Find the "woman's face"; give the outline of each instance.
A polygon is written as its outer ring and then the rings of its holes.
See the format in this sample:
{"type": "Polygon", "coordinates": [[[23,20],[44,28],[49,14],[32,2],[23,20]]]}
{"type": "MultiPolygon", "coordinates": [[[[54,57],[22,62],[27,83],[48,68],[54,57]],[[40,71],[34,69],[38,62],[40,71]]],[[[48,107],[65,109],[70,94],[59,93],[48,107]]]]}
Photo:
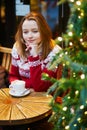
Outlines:
{"type": "Polygon", "coordinates": [[[39,29],[36,21],[32,20],[25,20],[22,26],[23,39],[24,39],[26,47],[30,47],[28,46],[32,44],[33,45],[39,44],[41,41],[41,37],[39,29]]]}

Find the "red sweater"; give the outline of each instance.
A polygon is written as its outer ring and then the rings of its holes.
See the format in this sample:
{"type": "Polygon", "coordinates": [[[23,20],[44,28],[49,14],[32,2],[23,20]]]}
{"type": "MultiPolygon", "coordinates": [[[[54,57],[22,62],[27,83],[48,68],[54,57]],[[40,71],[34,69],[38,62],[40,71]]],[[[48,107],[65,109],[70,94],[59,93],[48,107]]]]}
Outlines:
{"type": "Polygon", "coordinates": [[[58,74],[58,72],[60,76],[57,78],[61,77],[60,71],[57,67],[57,69],[53,71],[54,70],[48,70],[49,64],[50,64],[52,60],[54,55],[59,52],[60,48],[61,49],[60,47],[56,45],[52,51],[51,53],[50,51],[50,53],[44,61],[41,61],[39,58],[39,56],[35,57],[29,56],[24,60],[19,56],[16,48],[14,47],[13,46],[12,53],[12,63],[10,72],[9,77],[10,82],[12,82],[12,81],[17,79],[22,80],[24,80],[26,83],[26,88],[32,88],[36,91],[47,91],[47,89],[53,84],[49,81],[46,81],[41,79],[42,75],[43,72],[47,73],[50,77],[52,77],[56,78],[58,74]]]}

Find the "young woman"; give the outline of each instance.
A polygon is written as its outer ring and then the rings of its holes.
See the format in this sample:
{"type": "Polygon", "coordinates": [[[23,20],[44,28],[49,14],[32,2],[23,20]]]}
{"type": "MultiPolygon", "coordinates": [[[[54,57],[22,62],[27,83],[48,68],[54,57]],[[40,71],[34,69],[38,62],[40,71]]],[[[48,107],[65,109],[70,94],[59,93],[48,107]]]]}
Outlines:
{"type": "Polygon", "coordinates": [[[51,62],[56,53],[58,53],[61,49],[57,44],[56,46],[54,42],[52,39],[52,33],[46,21],[43,16],[39,13],[33,12],[31,12],[25,16],[21,21],[15,37],[16,42],[15,43],[12,50],[12,63],[9,77],[10,81],[11,82],[18,79],[20,80],[24,80],[26,83],[26,88],[30,88],[34,90],[35,91],[47,91],[47,90],[51,85],[52,83],[48,81],[42,80],[42,74],[43,72],[47,73],[50,77],[54,77],[56,78],[58,73],[59,73],[59,77],[61,77],[60,71],[58,68],[54,70],[50,70],[48,69],[51,62]]]}

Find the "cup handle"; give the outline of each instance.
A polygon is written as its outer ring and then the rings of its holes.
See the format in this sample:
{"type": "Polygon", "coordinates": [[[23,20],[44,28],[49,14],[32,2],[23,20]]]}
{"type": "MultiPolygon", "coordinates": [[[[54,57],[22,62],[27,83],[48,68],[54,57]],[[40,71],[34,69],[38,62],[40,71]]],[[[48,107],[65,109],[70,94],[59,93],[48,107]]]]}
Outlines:
{"type": "Polygon", "coordinates": [[[13,88],[12,85],[9,85],[9,88],[12,89],[13,88]]]}

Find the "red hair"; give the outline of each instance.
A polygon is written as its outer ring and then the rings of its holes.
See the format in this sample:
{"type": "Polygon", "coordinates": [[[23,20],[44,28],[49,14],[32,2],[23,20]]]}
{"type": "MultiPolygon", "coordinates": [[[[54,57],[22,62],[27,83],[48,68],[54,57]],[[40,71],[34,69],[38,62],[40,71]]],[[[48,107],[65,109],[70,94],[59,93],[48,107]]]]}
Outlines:
{"type": "Polygon", "coordinates": [[[20,54],[21,56],[25,56],[25,45],[23,44],[24,42],[22,34],[22,26],[24,21],[27,20],[35,20],[38,26],[40,33],[42,41],[41,40],[42,46],[42,59],[45,59],[49,53],[53,48],[54,46],[54,42],[52,42],[52,34],[51,30],[46,21],[44,17],[38,12],[31,12],[24,17],[22,19],[19,25],[17,32],[15,36],[15,40],[17,41],[16,44],[18,47],[20,51],[21,49],[20,54]]]}

